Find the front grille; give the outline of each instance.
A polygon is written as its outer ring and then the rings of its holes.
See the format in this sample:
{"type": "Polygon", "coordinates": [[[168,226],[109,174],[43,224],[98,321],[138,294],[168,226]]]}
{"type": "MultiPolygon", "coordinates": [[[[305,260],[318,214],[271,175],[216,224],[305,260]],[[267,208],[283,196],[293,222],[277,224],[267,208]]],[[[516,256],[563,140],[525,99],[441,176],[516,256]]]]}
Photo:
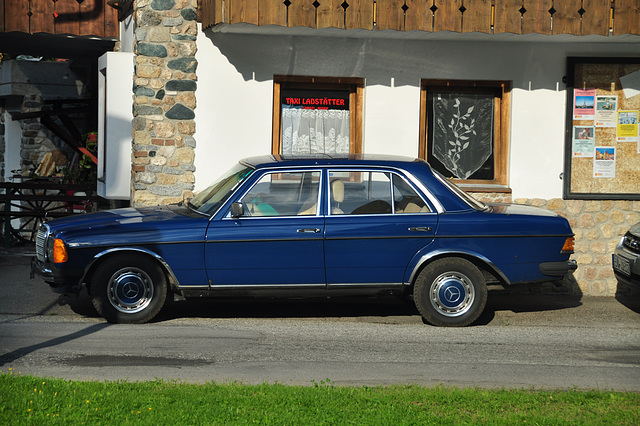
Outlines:
{"type": "Polygon", "coordinates": [[[45,262],[46,258],[46,239],[48,235],[49,229],[46,224],[41,224],[39,228],[37,233],[35,242],[36,254],[37,259],[42,262],[45,262]]]}
{"type": "Polygon", "coordinates": [[[624,237],[623,242],[624,246],[631,251],[638,253],[640,253],[640,237],[633,235],[629,232],[627,232],[627,233],[624,237]]]}

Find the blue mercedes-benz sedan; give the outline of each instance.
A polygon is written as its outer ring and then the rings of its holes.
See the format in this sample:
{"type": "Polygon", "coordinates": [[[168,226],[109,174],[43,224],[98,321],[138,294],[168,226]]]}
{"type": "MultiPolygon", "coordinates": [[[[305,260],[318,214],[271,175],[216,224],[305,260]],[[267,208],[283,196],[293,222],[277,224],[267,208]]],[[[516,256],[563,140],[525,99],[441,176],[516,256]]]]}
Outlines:
{"type": "Polygon", "coordinates": [[[487,284],[511,285],[516,283],[559,280],[577,267],[569,258],[573,251],[573,234],[567,219],[548,211],[523,205],[485,204],[478,202],[419,159],[384,156],[356,155],[345,158],[290,158],[267,156],[244,159],[190,201],[170,206],[116,209],[45,222],[38,231],[33,269],[58,293],[78,293],[85,284],[96,310],[111,323],[144,323],[155,317],[168,300],[228,296],[320,296],[394,294],[411,297],[426,322],[440,326],[466,326],[476,321],[487,303],[487,284]]]}

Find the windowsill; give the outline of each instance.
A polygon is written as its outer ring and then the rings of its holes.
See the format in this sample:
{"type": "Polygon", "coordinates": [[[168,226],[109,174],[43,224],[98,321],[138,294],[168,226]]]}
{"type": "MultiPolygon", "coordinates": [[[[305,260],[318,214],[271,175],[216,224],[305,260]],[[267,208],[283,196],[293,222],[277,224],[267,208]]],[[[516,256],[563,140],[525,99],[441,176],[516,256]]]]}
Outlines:
{"type": "Polygon", "coordinates": [[[511,188],[505,185],[488,185],[466,184],[457,184],[460,188],[467,192],[484,193],[512,193],[511,188]]]}

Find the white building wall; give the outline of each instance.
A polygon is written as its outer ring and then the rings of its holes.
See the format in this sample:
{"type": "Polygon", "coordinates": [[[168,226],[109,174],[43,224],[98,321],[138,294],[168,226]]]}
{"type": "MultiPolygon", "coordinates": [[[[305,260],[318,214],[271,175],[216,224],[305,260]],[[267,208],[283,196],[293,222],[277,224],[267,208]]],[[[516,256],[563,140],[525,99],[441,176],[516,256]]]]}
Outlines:
{"type": "Polygon", "coordinates": [[[580,43],[560,41],[556,38],[533,37],[534,41],[497,41],[497,35],[480,41],[459,36],[462,40],[360,38],[216,33],[209,31],[198,35],[198,80],[196,118],[196,191],[201,190],[220,173],[230,167],[241,157],[270,153],[273,109],[273,75],[297,75],[365,78],[363,130],[363,152],[417,156],[418,146],[421,79],[502,80],[512,81],[509,164],[509,182],[513,198],[558,198],[562,196],[562,182],[559,175],[563,172],[566,105],[566,90],[563,82],[567,56],[638,56],[640,52],[637,41],[611,43],[605,38],[580,38],[580,43]]]}
{"type": "Polygon", "coordinates": [[[417,157],[418,153],[420,93],[419,87],[409,86],[394,87],[395,81],[390,86],[378,85],[367,86],[365,90],[365,98],[364,107],[365,117],[363,125],[363,150],[368,153],[402,155],[417,157]]]}

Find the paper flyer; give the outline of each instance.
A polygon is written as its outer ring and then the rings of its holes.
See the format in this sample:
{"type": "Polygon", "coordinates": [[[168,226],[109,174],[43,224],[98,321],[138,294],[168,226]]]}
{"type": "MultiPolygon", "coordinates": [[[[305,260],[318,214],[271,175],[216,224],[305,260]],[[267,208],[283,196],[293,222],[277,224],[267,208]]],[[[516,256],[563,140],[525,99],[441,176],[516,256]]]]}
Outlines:
{"type": "Polygon", "coordinates": [[[595,126],[574,126],[573,131],[573,149],[572,147],[573,157],[594,157],[595,149],[595,126]]]}
{"type": "Polygon", "coordinates": [[[618,96],[610,96],[600,95],[596,97],[595,124],[596,127],[608,127],[615,128],[617,121],[617,114],[618,96]]]}
{"type": "Polygon", "coordinates": [[[626,111],[618,111],[617,116],[617,127],[616,142],[639,142],[638,131],[638,121],[639,111],[626,111]]]}
{"type": "Polygon", "coordinates": [[[594,120],[595,116],[595,105],[596,89],[588,89],[586,90],[574,89],[574,109],[573,120],[594,120]]]}
{"type": "Polygon", "coordinates": [[[616,147],[595,147],[595,153],[593,170],[594,178],[615,178],[616,160],[616,147]]]}

